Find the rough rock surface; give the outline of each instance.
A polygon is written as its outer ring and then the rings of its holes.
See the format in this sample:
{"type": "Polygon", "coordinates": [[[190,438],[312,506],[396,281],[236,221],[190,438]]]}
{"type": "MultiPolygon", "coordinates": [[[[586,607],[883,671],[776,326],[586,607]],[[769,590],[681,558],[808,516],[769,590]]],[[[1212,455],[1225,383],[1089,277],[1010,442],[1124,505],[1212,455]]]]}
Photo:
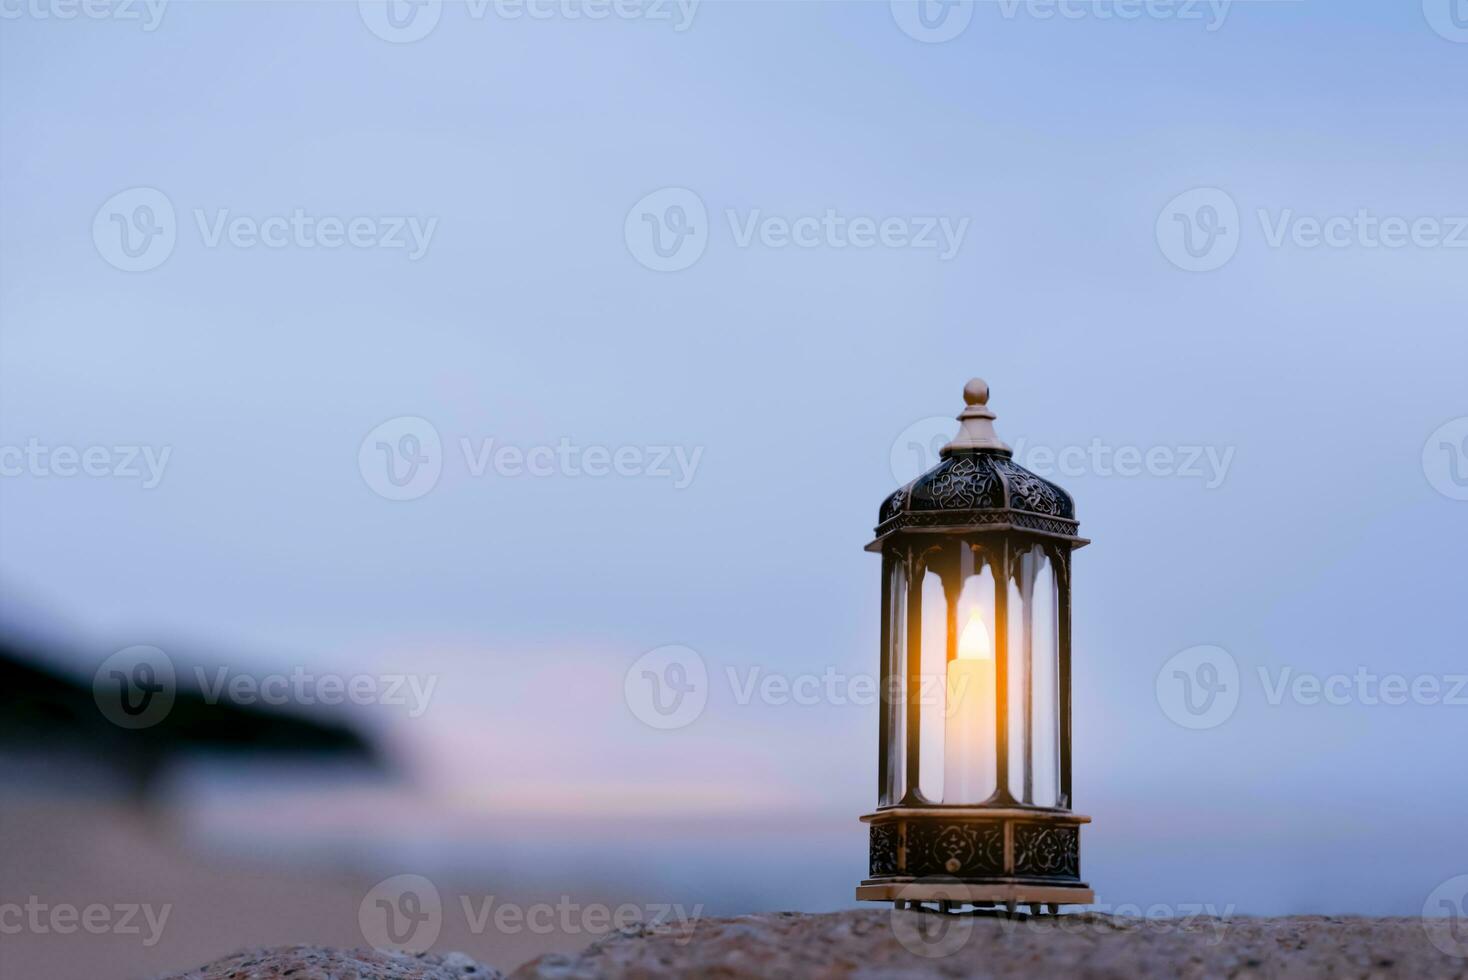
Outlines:
{"type": "Polygon", "coordinates": [[[199,969],[173,977],[169,980],[307,980],[502,980],[503,973],[477,963],[460,953],[426,954],[389,953],[368,949],[339,950],[312,946],[293,946],[283,948],[250,950],[236,954],[199,969]]]}
{"type": "Polygon", "coordinates": [[[940,917],[932,913],[865,910],[817,915],[790,913],[704,920],[694,923],[691,935],[674,927],[616,932],[575,955],[547,955],[519,967],[510,980],[572,980],[685,977],[740,978],[1085,978],[1125,980],[1136,978],[1398,978],[1417,980],[1468,978],[1468,960],[1444,954],[1430,942],[1421,920],[1342,917],[1139,919],[1084,913],[1051,918],[940,917]]]}
{"type": "MultiPolygon", "coordinates": [[[[886,980],[900,978],[1082,978],[1086,980],[1133,980],[1139,978],[1290,980],[1297,978],[1401,978],[1405,980],[1468,980],[1468,944],[1453,946],[1466,955],[1452,956],[1435,946],[1421,920],[1339,917],[1143,919],[1087,913],[1041,918],[947,917],[910,911],[862,910],[817,915],[786,913],[699,920],[683,926],[636,927],[607,935],[576,955],[548,954],[519,967],[510,980],[599,980],[603,978],[713,978],[717,980],[835,978],[886,980]]],[[[414,956],[361,950],[342,951],[302,946],[245,952],[171,980],[499,980],[503,975],[460,954],[414,956]]]]}

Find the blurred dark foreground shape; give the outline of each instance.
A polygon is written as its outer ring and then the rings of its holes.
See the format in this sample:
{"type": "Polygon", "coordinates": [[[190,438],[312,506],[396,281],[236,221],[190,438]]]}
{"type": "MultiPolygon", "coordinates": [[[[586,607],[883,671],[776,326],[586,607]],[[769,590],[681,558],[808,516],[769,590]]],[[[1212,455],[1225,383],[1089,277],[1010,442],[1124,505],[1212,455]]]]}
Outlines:
{"type": "MultiPolygon", "coordinates": [[[[0,755],[4,755],[11,776],[30,784],[11,790],[50,787],[85,791],[91,789],[120,791],[141,800],[151,796],[170,767],[186,757],[204,755],[287,762],[307,759],[382,768],[381,754],[367,737],[343,720],[233,702],[226,689],[214,700],[180,682],[168,714],[146,728],[126,729],[110,722],[94,698],[92,677],[75,668],[85,662],[79,655],[11,633],[0,635],[0,755]]],[[[192,673],[180,671],[181,681],[192,673]]]]}

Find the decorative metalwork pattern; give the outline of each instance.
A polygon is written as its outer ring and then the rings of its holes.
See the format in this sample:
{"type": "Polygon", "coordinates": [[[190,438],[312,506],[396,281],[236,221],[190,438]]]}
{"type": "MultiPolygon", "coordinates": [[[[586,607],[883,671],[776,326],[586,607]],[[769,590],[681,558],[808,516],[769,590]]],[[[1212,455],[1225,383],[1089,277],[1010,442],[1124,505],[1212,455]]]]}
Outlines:
{"type": "Polygon", "coordinates": [[[1033,530],[1066,537],[1075,537],[1079,528],[1076,521],[1006,510],[985,511],[948,511],[904,512],[895,515],[877,527],[876,534],[880,536],[905,528],[942,527],[960,527],[979,528],[989,525],[1007,525],[1024,530],[1033,530]]]}
{"type": "Polygon", "coordinates": [[[1004,871],[1004,837],[1002,821],[986,821],[954,823],[934,821],[913,821],[907,825],[907,873],[916,876],[945,875],[967,877],[1001,875],[1004,871]]]}
{"type": "Polygon", "coordinates": [[[1050,533],[1074,536],[1078,529],[1077,521],[1058,518],[1050,518],[1037,515],[1015,514],[1013,523],[1016,528],[1027,528],[1050,533]]]}
{"type": "Polygon", "coordinates": [[[994,468],[994,456],[970,454],[946,458],[936,467],[911,484],[911,510],[940,510],[996,508],[1005,506],[1003,482],[994,468]]]}
{"type": "Polygon", "coordinates": [[[879,516],[879,521],[887,521],[905,509],[908,496],[913,485],[909,483],[892,494],[883,503],[879,516]]]}
{"type": "Polygon", "coordinates": [[[1022,876],[1079,879],[1079,828],[1071,826],[1053,826],[1037,824],[1016,823],[1014,827],[1015,873],[1022,876]]]}
{"type": "Polygon", "coordinates": [[[1002,523],[1074,538],[1077,530],[1074,502],[1064,489],[1031,473],[1004,454],[996,452],[951,454],[930,470],[887,497],[879,511],[878,536],[911,527],[978,527],[1002,523]]]}
{"type": "Polygon", "coordinates": [[[995,457],[994,466],[1004,478],[1008,489],[1008,507],[1043,514],[1073,519],[1075,515],[1073,502],[1067,493],[1056,485],[1042,479],[1006,457],[995,457]]]}
{"type": "Polygon", "coordinates": [[[898,869],[898,836],[897,825],[893,823],[880,823],[870,825],[870,876],[874,878],[896,874],[898,869]]]}

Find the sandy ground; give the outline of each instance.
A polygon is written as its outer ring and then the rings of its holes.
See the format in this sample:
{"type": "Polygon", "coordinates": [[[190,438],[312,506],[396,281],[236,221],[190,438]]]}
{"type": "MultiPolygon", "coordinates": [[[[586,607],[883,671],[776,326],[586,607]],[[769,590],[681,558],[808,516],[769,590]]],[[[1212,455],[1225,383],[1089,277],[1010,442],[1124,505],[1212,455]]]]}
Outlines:
{"type": "MultiPolygon", "coordinates": [[[[207,860],[171,842],[165,824],[127,806],[69,801],[24,802],[0,801],[0,980],[96,980],[104,977],[143,980],[192,969],[246,948],[314,944],[345,948],[367,946],[359,919],[359,907],[380,878],[295,874],[280,870],[287,861],[266,865],[207,860]],[[83,916],[94,905],[92,926],[100,931],[89,933],[83,916]],[[26,904],[38,905],[37,921],[32,921],[26,904]]],[[[577,951],[613,925],[565,928],[561,916],[546,916],[535,928],[511,921],[506,929],[479,915],[485,895],[513,896],[517,905],[555,904],[564,898],[541,883],[537,889],[506,881],[440,882],[442,897],[441,929],[431,947],[436,952],[460,950],[483,964],[516,965],[549,951],[577,951]]],[[[581,904],[600,902],[612,907],[635,898],[577,893],[581,904]]]]}

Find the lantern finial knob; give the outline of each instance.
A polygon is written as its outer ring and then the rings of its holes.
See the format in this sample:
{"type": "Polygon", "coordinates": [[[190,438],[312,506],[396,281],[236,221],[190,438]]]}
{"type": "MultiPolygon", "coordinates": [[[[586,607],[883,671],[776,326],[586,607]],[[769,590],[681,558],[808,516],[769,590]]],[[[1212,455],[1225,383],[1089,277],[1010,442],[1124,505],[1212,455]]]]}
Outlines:
{"type": "Polygon", "coordinates": [[[968,381],[964,388],[964,399],[966,404],[971,406],[975,405],[982,406],[987,405],[990,394],[989,386],[983,379],[977,377],[968,381]]]}
{"type": "Polygon", "coordinates": [[[962,425],[957,435],[943,449],[940,455],[946,457],[959,451],[1010,453],[1010,447],[999,438],[992,424],[996,416],[988,407],[990,392],[987,382],[980,378],[972,378],[964,387],[965,410],[957,417],[962,425]]]}

